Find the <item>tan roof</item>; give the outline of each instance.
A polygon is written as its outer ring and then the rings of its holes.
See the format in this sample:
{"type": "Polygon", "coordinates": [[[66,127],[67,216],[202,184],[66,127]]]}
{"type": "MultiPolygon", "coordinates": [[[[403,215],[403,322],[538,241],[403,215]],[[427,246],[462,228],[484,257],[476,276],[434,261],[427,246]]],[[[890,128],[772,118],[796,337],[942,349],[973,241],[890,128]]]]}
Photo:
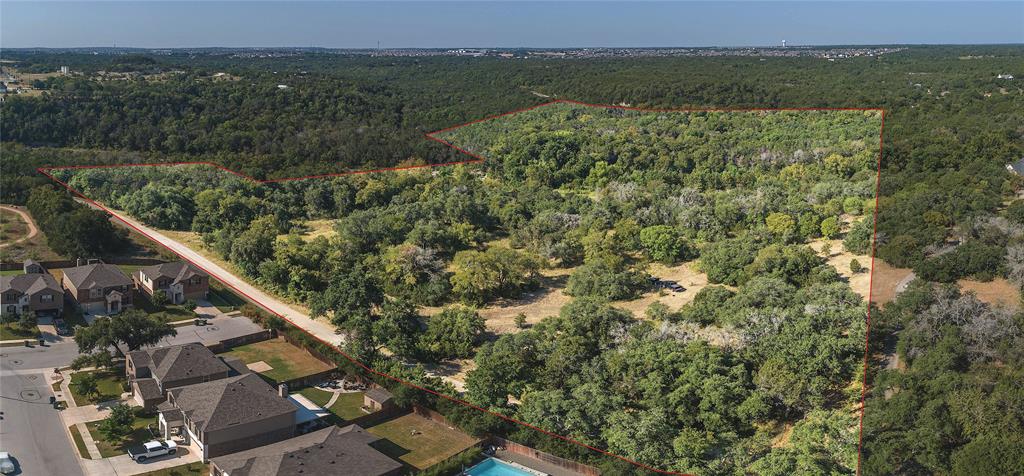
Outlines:
{"type": "Polygon", "coordinates": [[[169,278],[173,280],[172,283],[178,283],[189,279],[194,276],[200,276],[205,277],[209,275],[196,267],[184,261],[178,261],[176,262],[166,263],[144,267],[138,270],[139,274],[153,280],[161,278],[169,278]]]}

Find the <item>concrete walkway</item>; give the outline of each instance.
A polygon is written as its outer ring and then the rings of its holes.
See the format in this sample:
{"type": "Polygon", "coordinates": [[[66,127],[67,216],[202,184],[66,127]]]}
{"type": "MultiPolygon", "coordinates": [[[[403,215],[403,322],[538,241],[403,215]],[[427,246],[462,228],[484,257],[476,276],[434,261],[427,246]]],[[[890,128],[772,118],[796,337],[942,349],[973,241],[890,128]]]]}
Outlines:
{"type": "Polygon", "coordinates": [[[99,450],[94,440],[85,423],[76,423],[74,426],[76,427],[82,439],[91,459],[102,459],[102,455],[99,450]]]}
{"type": "Polygon", "coordinates": [[[304,329],[324,341],[339,345],[343,342],[342,336],[336,334],[334,326],[326,322],[316,320],[305,314],[294,309],[288,305],[237,276],[183,244],[139,222],[123,213],[100,205],[100,208],[111,214],[125,224],[162,245],[182,258],[200,268],[229,287],[280,315],[293,324],[304,329]]]}

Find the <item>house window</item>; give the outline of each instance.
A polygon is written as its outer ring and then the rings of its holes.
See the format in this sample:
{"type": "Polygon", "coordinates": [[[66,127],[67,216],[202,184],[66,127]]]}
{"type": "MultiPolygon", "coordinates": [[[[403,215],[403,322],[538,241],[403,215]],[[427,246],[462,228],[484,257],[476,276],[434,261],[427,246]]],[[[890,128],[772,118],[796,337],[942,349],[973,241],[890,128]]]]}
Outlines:
{"type": "Polygon", "coordinates": [[[45,294],[40,296],[40,301],[43,303],[52,303],[53,301],[53,295],[51,294],[45,294]]]}
{"type": "Polygon", "coordinates": [[[100,288],[92,288],[94,289],[90,289],[89,294],[91,298],[95,298],[102,297],[103,295],[103,290],[100,288]]]}

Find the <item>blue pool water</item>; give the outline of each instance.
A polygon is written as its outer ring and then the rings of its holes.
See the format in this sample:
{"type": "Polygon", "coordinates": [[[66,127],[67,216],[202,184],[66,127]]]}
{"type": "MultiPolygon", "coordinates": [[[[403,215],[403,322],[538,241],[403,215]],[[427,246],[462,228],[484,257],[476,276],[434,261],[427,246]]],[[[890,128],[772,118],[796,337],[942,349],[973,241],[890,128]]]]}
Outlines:
{"type": "Polygon", "coordinates": [[[489,458],[473,467],[466,473],[471,476],[533,476],[532,474],[519,469],[493,458],[489,458]]]}

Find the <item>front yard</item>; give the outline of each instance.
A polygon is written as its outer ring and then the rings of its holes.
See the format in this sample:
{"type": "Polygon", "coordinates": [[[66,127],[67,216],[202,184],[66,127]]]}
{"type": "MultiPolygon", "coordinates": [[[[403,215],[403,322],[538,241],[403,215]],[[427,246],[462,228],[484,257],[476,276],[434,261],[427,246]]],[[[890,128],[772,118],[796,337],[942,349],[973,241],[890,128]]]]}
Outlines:
{"type": "Polygon", "coordinates": [[[133,425],[134,431],[126,438],[122,441],[118,442],[107,441],[98,429],[100,421],[87,422],[86,425],[99,450],[102,457],[105,458],[126,454],[129,446],[145,443],[154,439],[153,433],[149,430],[149,424],[155,428],[157,424],[157,417],[155,416],[139,417],[137,416],[133,425]]]}
{"type": "Polygon", "coordinates": [[[124,374],[118,369],[113,370],[98,370],[83,372],[77,372],[72,374],[69,388],[75,403],[79,407],[101,402],[119,399],[121,394],[125,391],[123,387],[126,380],[124,374]],[[98,393],[92,396],[88,396],[84,395],[78,385],[86,374],[92,374],[96,376],[98,393]]]}
{"type": "Polygon", "coordinates": [[[470,436],[410,412],[403,416],[385,422],[367,429],[370,433],[390,441],[393,445],[382,445],[377,448],[389,456],[422,470],[459,453],[476,444],[477,440],[470,436]]]}
{"type": "Polygon", "coordinates": [[[135,476],[208,476],[210,473],[210,465],[196,462],[144,473],[135,476]]]}
{"type": "Polygon", "coordinates": [[[225,353],[227,355],[237,357],[247,364],[255,364],[250,367],[265,377],[276,382],[282,382],[314,374],[328,370],[334,367],[317,359],[304,350],[281,339],[273,339],[236,347],[225,353]]]}
{"type": "Polygon", "coordinates": [[[30,329],[24,328],[17,323],[5,323],[0,325],[0,340],[31,339],[37,337],[39,334],[38,328],[34,327],[30,329]]]}
{"type": "Polygon", "coordinates": [[[136,308],[141,310],[150,315],[164,318],[169,322],[173,322],[182,321],[196,318],[196,313],[186,310],[183,306],[179,305],[167,304],[159,306],[152,301],[148,296],[141,292],[136,292],[134,302],[136,308]]]}

